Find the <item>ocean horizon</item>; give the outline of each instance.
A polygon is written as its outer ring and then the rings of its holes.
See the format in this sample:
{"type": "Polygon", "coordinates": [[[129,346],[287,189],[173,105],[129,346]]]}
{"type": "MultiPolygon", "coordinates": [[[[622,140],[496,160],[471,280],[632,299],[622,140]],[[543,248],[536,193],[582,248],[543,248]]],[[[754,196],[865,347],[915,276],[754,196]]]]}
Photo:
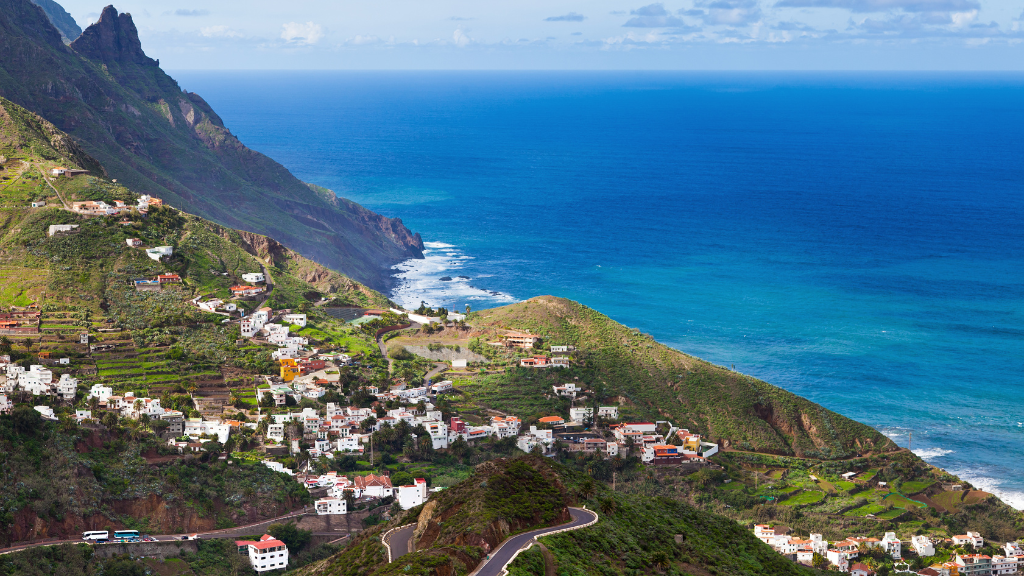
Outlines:
{"type": "Polygon", "coordinates": [[[426,258],[397,264],[391,297],[404,306],[492,307],[547,294],[575,299],[674,348],[770,382],[880,430],[919,456],[1024,509],[1024,410],[1024,227],[1024,74],[557,72],[173,72],[183,88],[203,96],[242,142],[280,162],[299,177],[403,222],[425,239],[426,258]]]}

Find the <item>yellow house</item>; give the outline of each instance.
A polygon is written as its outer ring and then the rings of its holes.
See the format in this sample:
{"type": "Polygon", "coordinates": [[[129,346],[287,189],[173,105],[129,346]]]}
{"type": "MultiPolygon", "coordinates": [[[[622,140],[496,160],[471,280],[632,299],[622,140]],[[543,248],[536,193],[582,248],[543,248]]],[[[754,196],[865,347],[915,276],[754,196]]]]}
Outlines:
{"type": "Polygon", "coordinates": [[[301,370],[295,359],[282,359],[281,361],[280,376],[284,382],[290,382],[297,376],[301,375],[301,370]]]}

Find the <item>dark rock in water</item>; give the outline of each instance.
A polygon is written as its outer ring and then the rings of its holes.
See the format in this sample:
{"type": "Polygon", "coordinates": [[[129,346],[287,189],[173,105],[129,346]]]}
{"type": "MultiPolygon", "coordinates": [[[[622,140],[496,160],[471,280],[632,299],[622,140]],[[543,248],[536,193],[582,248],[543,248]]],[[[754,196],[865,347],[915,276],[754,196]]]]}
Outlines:
{"type": "Polygon", "coordinates": [[[454,280],[449,276],[445,276],[438,279],[441,281],[445,281],[446,282],[454,280]]]}
{"type": "Polygon", "coordinates": [[[460,279],[470,280],[471,278],[467,276],[463,275],[461,275],[459,276],[456,277],[460,279]]]}

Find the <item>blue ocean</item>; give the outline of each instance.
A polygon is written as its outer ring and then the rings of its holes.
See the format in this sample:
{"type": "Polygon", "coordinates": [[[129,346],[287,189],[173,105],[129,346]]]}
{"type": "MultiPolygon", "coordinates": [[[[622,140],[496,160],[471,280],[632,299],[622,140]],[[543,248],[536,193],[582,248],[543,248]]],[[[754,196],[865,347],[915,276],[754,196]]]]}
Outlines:
{"type": "Polygon", "coordinates": [[[183,87],[203,95],[244,143],[278,160],[305,181],[323,185],[376,211],[400,218],[428,242],[428,258],[397,266],[394,298],[406,305],[428,304],[478,309],[549,293],[575,299],[680,350],[764,379],[881,430],[919,455],[1022,508],[1024,504],[1024,103],[1024,75],[545,72],[175,72],[183,87]]]}

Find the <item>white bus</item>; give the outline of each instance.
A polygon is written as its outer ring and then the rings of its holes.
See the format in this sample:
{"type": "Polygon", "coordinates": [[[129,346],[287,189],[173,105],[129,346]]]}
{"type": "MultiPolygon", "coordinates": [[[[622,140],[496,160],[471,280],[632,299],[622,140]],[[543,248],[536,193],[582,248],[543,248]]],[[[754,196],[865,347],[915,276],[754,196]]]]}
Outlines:
{"type": "Polygon", "coordinates": [[[127,542],[140,541],[140,535],[138,530],[119,530],[114,532],[114,537],[115,541],[123,542],[127,542]]]}
{"type": "Polygon", "coordinates": [[[109,540],[109,531],[87,531],[82,534],[82,540],[109,540]]]}

